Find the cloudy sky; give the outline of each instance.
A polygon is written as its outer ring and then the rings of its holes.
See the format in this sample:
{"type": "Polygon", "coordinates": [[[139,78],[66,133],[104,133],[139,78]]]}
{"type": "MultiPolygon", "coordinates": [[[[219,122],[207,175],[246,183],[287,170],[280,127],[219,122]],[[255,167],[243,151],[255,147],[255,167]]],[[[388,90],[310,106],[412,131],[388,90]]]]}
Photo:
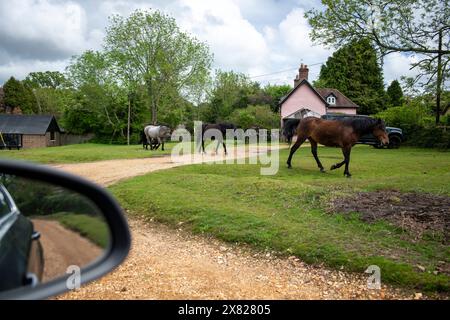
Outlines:
{"type": "MultiPolygon", "coordinates": [[[[320,5],[320,0],[136,0],[128,1],[116,0],[80,0],[76,1],[52,0],[0,0],[0,86],[11,76],[22,79],[30,72],[52,70],[64,71],[71,57],[89,49],[97,50],[101,48],[109,16],[114,13],[126,16],[136,9],[160,9],[174,16],[181,28],[193,34],[200,39],[208,43],[214,55],[214,68],[243,72],[263,83],[292,83],[298,67],[302,62],[310,66],[310,80],[315,80],[320,70],[320,66],[334,51],[320,46],[314,46],[308,36],[310,28],[303,16],[305,11],[320,5]]],[[[385,61],[384,67],[385,83],[404,75],[413,75],[409,69],[409,58],[400,54],[391,54],[385,61]]]]}

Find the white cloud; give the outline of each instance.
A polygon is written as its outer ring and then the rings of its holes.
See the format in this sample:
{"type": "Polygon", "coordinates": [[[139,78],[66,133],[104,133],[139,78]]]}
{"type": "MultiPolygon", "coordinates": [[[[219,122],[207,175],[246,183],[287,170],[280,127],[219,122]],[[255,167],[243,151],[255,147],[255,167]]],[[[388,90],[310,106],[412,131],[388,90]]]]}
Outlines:
{"type": "Polygon", "coordinates": [[[0,80],[3,79],[6,81],[12,76],[16,78],[21,80],[25,78],[30,72],[49,71],[58,71],[63,72],[68,64],[69,60],[48,61],[30,60],[20,60],[18,61],[11,61],[8,63],[0,65],[0,80]]]}
{"type": "MultiPolygon", "coordinates": [[[[303,8],[293,8],[287,15],[276,27],[268,26],[264,27],[264,35],[270,46],[269,64],[277,67],[270,70],[273,71],[290,69],[299,67],[301,62],[309,65],[324,62],[332,52],[321,46],[314,46],[309,38],[310,27],[307,21],[304,17],[305,12],[303,8]]],[[[297,72],[295,69],[271,76],[259,78],[257,79],[263,82],[292,84],[297,72]]],[[[310,67],[309,80],[314,81],[316,79],[320,70],[320,65],[310,67]]]]}
{"type": "Polygon", "coordinates": [[[415,77],[418,73],[417,69],[410,70],[411,64],[417,62],[417,57],[413,56],[408,56],[399,52],[395,52],[390,54],[384,58],[384,65],[383,67],[385,83],[387,87],[393,80],[400,80],[401,76],[415,77]]]}
{"type": "MultiPolygon", "coordinates": [[[[73,55],[79,54],[88,49],[100,49],[104,35],[104,30],[108,23],[108,16],[115,13],[127,16],[136,9],[160,9],[174,16],[182,29],[191,33],[199,39],[208,43],[215,58],[214,68],[243,72],[253,76],[289,69],[298,68],[301,62],[309,65],[326,61],[332,52],[321,46],[314,46],[309,38],[310,28],[304,16],[304,11],[317,4],[317,0],[300,1],[256,0],[241,1],[237,0],[221,1],[199,0],[106,0],[88,1],[22,0],[8,1],[0,0],[0,84],[12,75],[20,78],[32,71],[37,71],[46,68],[50,70],[64,70],[63,64],[73,55]]],[[[400,54],[391,54],[386,58],[384,67],[386,83],[403,75],[414,75],[415,71],[409,71],[410,58],[400,54]]],[[[297,71],[292,70],[270,76],[254,78],[263,83],[285,83],[292,84],[297,71]]],[[[320,65],[310,67],[310,80],[316,80],[320,70],[320,65]]]]}
{"type": "Polygon", "coordinates": [[[263,35],[247,20],[242,15],[239,6],[230,1],[205,1],[199,0],[195,1],[181,0],[176,4],[183,9],[176,16],[178,22],[182,28],[196,35],[199,39],[208,43],[215,57],[215,66],[221,68],[230,70],[232,69],[247,73],[260,72],[264,72],[268,57],[269,49],[263,35]]]}
{"type": "Polygon", "coordinates": [[[47,0],[19,0],[15,1],[0,1],[0,51],[7,60],[0,61],[0,81],[4,81],[12,75],[20,79],[32,71],[38,71],[44,68],[48,70],[63,70],[62,61],[67,61],[73,55],[79,54],[85,50],[92,49],[99,49],[103,38],[103,31],[94,28],[90,30],[87,25],[87,13],[81,5],[71,1],[64,2],[55,2],[47,0]]]}
{"type": "Polygon", "coordinates": [[[2,46],[9,43],[8,50],[18,56],[28,57],[33,55],[32,50],[36,51],[40,58],[58,58],[77,53],[88,48],[98,46],[98,30],[87,30],[86,19],[86,13],[80,5],[70,1],[65,3],[53,3],[47,0],[34,1],[28,0],[19,0],[17,1],[0,3],[0,38],[2,41],[2,46]]]}

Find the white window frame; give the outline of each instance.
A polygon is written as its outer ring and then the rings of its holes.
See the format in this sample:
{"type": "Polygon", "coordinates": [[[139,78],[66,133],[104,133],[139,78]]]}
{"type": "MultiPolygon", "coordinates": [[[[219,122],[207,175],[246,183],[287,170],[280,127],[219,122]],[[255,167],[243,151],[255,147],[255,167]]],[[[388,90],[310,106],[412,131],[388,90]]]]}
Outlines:
{"type": "Polygon", "coordinates": [[[327,103],[331,105],[335,105],[336,103],[336,97],[335,97],[332,95],[331,95],[327,97],[327,103]]]}

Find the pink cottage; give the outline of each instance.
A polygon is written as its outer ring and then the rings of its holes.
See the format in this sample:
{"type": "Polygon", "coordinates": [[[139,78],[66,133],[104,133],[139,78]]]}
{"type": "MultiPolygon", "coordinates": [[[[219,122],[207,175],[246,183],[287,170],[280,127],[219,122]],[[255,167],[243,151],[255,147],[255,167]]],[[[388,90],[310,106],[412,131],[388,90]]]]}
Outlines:
{"type": "Polygon", "coordinates": [[[294,118],[303,118],[309,116],[315,116],[319,117],[326,114],[331,113],[356,114],[358,106],[348,98],[342,94],[339,90],[327,88],[315,88],[309,83],[308,78],[309,68],[305,65],[301,64],[299,71],[299,73],[294,81],[294,89],[287,95],[280,100],[280,109],[282,124],[283,125],[285,119],[294,118]]]}

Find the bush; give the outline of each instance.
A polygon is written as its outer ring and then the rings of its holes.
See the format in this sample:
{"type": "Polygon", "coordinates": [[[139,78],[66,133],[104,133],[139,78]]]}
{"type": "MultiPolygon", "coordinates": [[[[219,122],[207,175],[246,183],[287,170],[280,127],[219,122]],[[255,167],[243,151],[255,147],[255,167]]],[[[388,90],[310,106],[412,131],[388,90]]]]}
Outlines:
{"type": "MultiPolygon", "coordinates": [[[[450,131],[435,125],[435,119],[430,110],[432,110],[419,103],[415,102],[404,106],[390,108],[377,114],[376,116],[384,120],[388,126],[397,127],[402,129],[407,145],[429,148],[450,149],[450,131]]],[[[444,125],[449,119],[444,116],[442,120],[444,125]]]]}
{"type": "Polygon", "coordinates": [[[279,115],[271,110],[270,105],[258,105],[254,106],[250,106],[244,109],[238,109],[234,111],[230,117],[230,121],[231,121],[238,126],[245,129],[255,126],[262,128],[269,129],[278,128],[280,125],[279,115]]]}
{"type": "Polygon", "coordinates": [[[404,105],[406,106],[394,107],[390,108],[377,114],[376,116],[384,120],[388,126],[396,127],[400,128],[404,131],[404,135],[408,136],[416,131],[417,129],[422,128],[428,124],[433,123],[433,118],[429,115],[429,111],[422,106],[418,105],[404,105]]]}
{"type": "Polygon", "coordinates": [[[422,147],[429,148],[450,149],[450,129],[445,130],[444,128],[438,127],[432,124],[431,126],[419,128],[414,132],[410,136],[407,142],[408,145],[410,145],[422,147]]]}

